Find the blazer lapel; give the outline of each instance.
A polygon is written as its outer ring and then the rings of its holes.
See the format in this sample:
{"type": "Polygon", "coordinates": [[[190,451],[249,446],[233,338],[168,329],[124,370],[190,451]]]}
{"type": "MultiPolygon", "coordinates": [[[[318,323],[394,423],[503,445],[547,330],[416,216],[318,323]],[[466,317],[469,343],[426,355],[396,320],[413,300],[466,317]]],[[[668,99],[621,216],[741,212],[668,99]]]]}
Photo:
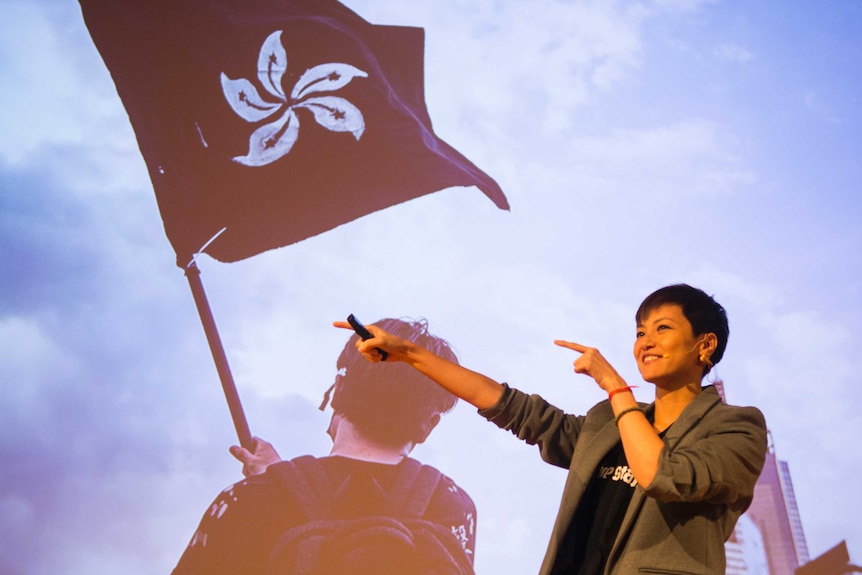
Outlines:
{"type": "MultiPolygon", "coordinates": [[[[683,411],[680,416],[667,430],[664,437],[664,441],[668,449],[673,449],[679,442],[700,420],[712,407],[722,401],[714,386],[706,386],[702,391],[683,411]]],[[[627,538],[646,499],[646,495],[642,486],[638,485],[628,506],[616,540],[610,554],[608,565],[614,563],[621,546],[620,542],[627,538]]],[[[644,408],[648,417],[654,413],[655,406],[654,403],[644,408]]]]}
{"type": "Polygon", "coordinates": [[[711,408],[722,401],[714,386],[708,386],[703,388],[702,392],[685,408],[678,418],[667,430],[665,437],[665,442],[669,449],[673,449],[679,442],[703,417],[711,408]]]}

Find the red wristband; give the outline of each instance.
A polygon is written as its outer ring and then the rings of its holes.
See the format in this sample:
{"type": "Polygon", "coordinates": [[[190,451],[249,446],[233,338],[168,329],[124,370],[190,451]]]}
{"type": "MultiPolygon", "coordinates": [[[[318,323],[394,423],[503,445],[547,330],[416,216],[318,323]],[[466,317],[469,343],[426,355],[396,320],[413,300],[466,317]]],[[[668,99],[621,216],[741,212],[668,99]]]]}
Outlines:
{"type": "Polygon", "coordinates": [[[608,395],[608,400],[612,399],[614,395],[615,395],[622,392],[629,391],[639,386],[626,386],[626,387],[615,389],[609,392],[608,395]]]}

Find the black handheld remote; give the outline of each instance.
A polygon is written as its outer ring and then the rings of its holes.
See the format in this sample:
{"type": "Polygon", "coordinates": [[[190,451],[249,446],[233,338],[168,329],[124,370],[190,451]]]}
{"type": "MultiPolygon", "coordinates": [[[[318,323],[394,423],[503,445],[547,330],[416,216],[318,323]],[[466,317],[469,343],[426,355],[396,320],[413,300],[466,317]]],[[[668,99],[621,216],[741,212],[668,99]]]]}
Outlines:
{"type": "MultiPolygon", "coordinates": [[[[347,321],[358,335],[360,336],[362,340],[367,340],[373,338],[373,334],[352,314],[347,317],[347,321]]],[[[388,356],[387,352],[378,348],[374,348],[380,353],[382,362],[386,360],[388,356]]]]}

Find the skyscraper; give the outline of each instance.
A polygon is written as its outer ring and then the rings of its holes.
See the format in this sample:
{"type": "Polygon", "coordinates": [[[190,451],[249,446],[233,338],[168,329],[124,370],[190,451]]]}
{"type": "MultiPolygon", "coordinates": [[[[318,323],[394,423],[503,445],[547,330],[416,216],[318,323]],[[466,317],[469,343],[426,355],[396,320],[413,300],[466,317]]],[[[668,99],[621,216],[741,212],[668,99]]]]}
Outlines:
{"type": "MultiPolygon", "coordinates": [[[[809,554],[795,496],[788,463],[777,459],[772,436],[770,431],[768,451],[762,473],[756,485],[752,504],[740,520],[731,538],[726,545],[728,561],[727,575],[794,575],[796,568],[809,562],[809,554]],[[763,558],[764,553],[769,570],[764,572],[763,558]]],[[[722,399],[726,401],[723,382],[719,380],[715,385],[722,399]]]]}
{"type": "Polygon", "coordinates": [[[744,514],[740,518],[730,539],[725,545],[727,562],[725,575],[770,575],[766,551],[760,529],[748,515],[744,514]]]}
{"type": "Polygon", "coordinates": [[[809,554],[797,506],[788,464],[777,459],[770,433],[770,445],[763,471],[756,485],[754,499],[747,513],[758,527],[762,534],[770,568],[770,575],[794,575],[796,568],[809,562],[809,554]]]}

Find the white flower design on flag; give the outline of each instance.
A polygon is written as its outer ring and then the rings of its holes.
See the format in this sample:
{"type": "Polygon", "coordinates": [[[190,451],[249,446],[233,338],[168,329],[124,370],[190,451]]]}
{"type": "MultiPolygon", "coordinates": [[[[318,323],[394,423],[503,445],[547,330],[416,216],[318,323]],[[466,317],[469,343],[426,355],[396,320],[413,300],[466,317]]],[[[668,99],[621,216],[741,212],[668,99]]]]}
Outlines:
{"type": "Polygon", "coordinates": [[[299,120],[295,109],[302,108],[311,111],[318,124],[333,132],[351,132],[358,141],[365,130],[364,118],[360,110],[346,99],[331,95],[310,95],[338,90],[357,77],[367,77],[367,73],[351,65],[342,63],[330,63],[314,66],[303,73],[287,97],[282,86],[282,80],[287,68],[287,54],[281,43],[281,31],[275,31],[263,42],[258,59],[258,79],[265,90],[278,101],[272,103],[262,98],[252,81],[242,78],[234,80],[221,73],[222,88],[226,99],[236,114],[248,122],[255,123],[260,122],[283,111],[276,120],[258,127],[250,136],[248,155],[233,157],[234,161],[253,167],[266,165],[289,153],[298,138],[299,130],[299,120]]]}

